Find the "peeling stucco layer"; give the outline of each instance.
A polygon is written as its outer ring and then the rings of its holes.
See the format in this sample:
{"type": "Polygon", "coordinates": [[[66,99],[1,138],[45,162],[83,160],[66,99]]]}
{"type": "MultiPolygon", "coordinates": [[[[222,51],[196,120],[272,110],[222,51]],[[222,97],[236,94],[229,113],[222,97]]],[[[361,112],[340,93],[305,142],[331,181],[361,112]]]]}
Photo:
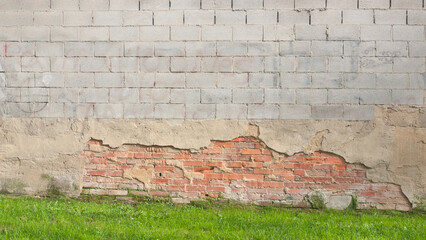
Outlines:
{"type": "Polygon", "coordinates": [[[234,120],[177,120],[75,119],[0,118],[0,191],[21,194],[45,194],[53,183],[69,195],[79,195],[84,164],[81,154],[89,139],[97,139],[112,147],[118,147],[124,144],[139,144],[147,146],[169,146],[197,151],[209,145],[212,140],[227,141],[240,136],[257,136],[270,148],[278,152],[290,155],[301,152],[325,151],[342,156],[349,163],[360,163],[368,167],[368,178],[373,181],[400,184],[404,193],[413,204],[416,197],[424,197],[426,193],[426,162],[425,153],[426,131],[426,109],[413,107],[395,108],[376,107],[376,121],[316,121],[312,120],[300,121],[286,120],[262,121],[234,120]]]}

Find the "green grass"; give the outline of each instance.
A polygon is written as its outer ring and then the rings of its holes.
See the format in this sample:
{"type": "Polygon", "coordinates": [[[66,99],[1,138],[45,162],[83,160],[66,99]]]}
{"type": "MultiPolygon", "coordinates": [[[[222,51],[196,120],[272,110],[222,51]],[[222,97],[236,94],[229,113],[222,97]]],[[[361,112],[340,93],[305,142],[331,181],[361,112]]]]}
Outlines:
{"type": "Polygon", "coordinates": [[[129,204],[112,201],[86,202],[78,200],[65,198],[55,199],[38,199],[27,197],[11,198],[0,195],[0,239],[423,239],[426,235],[426,215],[422,213],[405,213],[393,211],[323,211],[249,206],[232,204],[228,205],[214,203],[189,205],[175,205],[168,203],[142,202],[134,204],[129,204]]]}

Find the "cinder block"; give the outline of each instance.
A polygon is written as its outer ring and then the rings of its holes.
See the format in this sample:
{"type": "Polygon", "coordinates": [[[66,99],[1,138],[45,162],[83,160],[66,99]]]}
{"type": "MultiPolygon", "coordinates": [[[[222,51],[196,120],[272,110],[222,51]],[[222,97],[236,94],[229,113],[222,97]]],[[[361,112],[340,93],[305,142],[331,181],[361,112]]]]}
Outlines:
{"type": "Polygon", "coordinates": [[[94,87],[94,74],[92,73],[66,73],[64,74],[65,82],[65,87],[94,87]]]}
{"type": "Polygon", "coordinates": [[[371,121],[375,119],[375,107],[373,106],[365,106],[351,105],[347,105],[345,106],[344,107],[344,119],[347,120],[351,120],[362,121],[369,120],[371,121]]]}
{"type": "Polygon", "coordinates": [[[359,8],[367,8],[387,9],[390,7],[390,1],[388,0],[359,0],[359,8]]]}
{"type": "Polygon", "coordinates": [[[394,72],[418,72],[420,73],[425,72],[425,58],[394,58],[394,64],[393,68],[394,72]]]}
{"type": "Polygon", "coordinates": [[[247,105],[245,104],[218,104],[216,108],[216,117],[219,119],[247,119],[247,105]]]}
{"type": "Polygon", "coordinates": [[[405,105],[423,105],[424,103],[424,91],[422,90],[393,90],[392,93],[392,104],[405,105]]]}
{"type": "Polygon", "coordinates": [[[296,89],[296,103],[299,104],[325,104],[327,101],[327,90],[325,89],[296,89]]]}
{"type": "Polygon", "coordinates": [[[339,73],[320,73],[316,74],[312,74],[312,88],[342,88],[343,86],[343,75],[339,73]]]}
{"type": "Polygon", "coordinates": [[[142,57],[144,58],[139,58],[140,67],[140,71],[143,73],[158,72],[169,72],[170,64],[170,58],[166,57],[142,57]]]}
{"type": "Polygon", "coordinates": [[[233,92],[233,103],[262,103],[263,101],[263,90],[259,89],[234,89],[233,92]]]}
{"type": "Polygon", "coordinates": [[[97,12],[93,12],[93,21],[94,25],[103,26],[118,26],[122,25],[122,12],[120,11],[107,11],[109,12],[95,11],[97,12]]]}
{"type": "Polygon", "coordinates": [[[110,10],[139,10],[139,0],[110,0],[110,10]]]}
{"type": "Polygon", "coordinates": [[[184,56],[185,52],[185,44],[182,42],[156,42],[155,45],[155,56],[159,57],[176,56],[184,56]]]}
{"type": "Polygon", "coordinates": [[[171,72],[199,72],[200,70],[201,63],[201,59],[196,57],[172,57],[171,60],[171,72]]]}
{"type": "Polygon", "coordinates": [[[79,28],[80,34],[80,40],[83,41],[109,41],[110,39],[109,29],[106,27],[81,27],[79,28]]]}
{"type": "Polygon", "coordinates": [[[185,20],[185,24],[192,25],[206,25],[210,24],[210,25],[214,24],[214,22],[215,16],[214,11],[208,10],[187,10],[184,12],[185,20]]]}
{"type": "Polygon", "coordinates": [[[334,9],[357,9],[357,1],[359,0],[327,0],[327,8],[334,9]]]}
{"type": "Polygon", "coordinates": [[[70,28],[56,27],[52,27],[51,30],[51,41],[77,41],[80,39],[78,38],[79,32],[78,34],[79,29],[77,28],[70,28]]]}
{"type": "Polygon", "coordinates": [[[393,40],[419,40],[424,41],[425,39],[425,35],[424,26],[393,26],[393,40]]]}
{"type": "Polygon", "coordinates": [[[182,25],[184,20],[183,11],[155,11],[154,14],[154,25],[182,25]]]}
{"type": "Polygon", "coordinates": [[[144,88],[140,89],[140,102],[145,103],[169,103],[170,101],[170,90],[168,89],[163,89],[147,88],[144,88]]]}
{"type": "Polygon", "coordinates": [[[185,74],[181,73],[157,73],[156,76],[155,86],[158,87],[181,88],[183,88],[185,85],[185,74]]]}
{"type": "Polygon", "coordinates": [[[295,70],[295,57],[265,57],[265,72],[294,72],[295,70]]]}
{"type": "Polygon", "coordinates": [[[2,44],[2,49],[3,53],[2,56],[13,57],[17,57],[28,56],[30,57],[35,56],[35,43],[31,42],[8,42],[3,45],[2,44]]]}
{"type": "Polygon", "coordinates": [[[292,89],[265,89],[265,103],[275,103],[294,104],[295,102],[295,91],[292,89]]]}
{"type": "Polygon", "coordinates": [[[124,72],[129,73],[134,72],[138,72],[138,58],[127,57],[125,58],[118,57],[116,58],[111,58],[111,71],[114,72],[124,72]]]}
{"type": "Polygon", "coordinates": [[[372,57],[365,57],[361,59],[360,67],[361,65],[361,72],[373,72],[371,73],[378,72],[392,72],[393,59],[389,57],[382,57],[378,58],[372,57]]]}
{"type": "Polygon", "coordinates": [[[210,58],[203,58],[202,61],[202,71],[205,72],[232,72],[232,58],[230,57],[214,57],[210,58]]]}
{"type": "Polygon", "coordinates": [[[310,15],[308,11],[287,10],[282,10],[280,11],[279,12],[279,24],[289,25],[290,24],[309,24],[310,15]]]}
{"type": "Polygon", "coordinates": [[[260,25],[242,25],[240,26],[234,26],[233,29],[233,40],[236,41],[242,41],[259,40],[259,41],[263,39],[263,27],[260,25]]]}
{"type": "Polygon", "coordinates": [[[426,89],[426,73],[422,73],[418,74],[410,74],[410,88],[413,89],[426,89]]]}
{"type": "Polygon", "coordinates": [[[125,86],[128,87],[154,87],[155,78],[155,74],[153,73],[137,73],[139,74],[133,73],[126,73],[125,76],[125,86]]]}
{"type": "Polygon", "coordinates": [[[151,26],[142,26],[144,27],[140,27],[140,40],[143,41],[169,41],[170,37],[169,31],[169,27],[151,26]]]}
{"type": "Polygon", "coordinates": [[[279,44],[274,42],[249,42],[248,45],[248,55],[251,56],[278,56],[279,50],[279,44]]]}
{"type": "Polygon", "coordinates": [[[24,26],[26,27],[22,27],[22,41],[49,41],[50,37],[50,31],[49,27],[40,26],[34,27],[24,26]]]}
{"type": "Polygon", "coordinates": [[[171,28],[171,40],[174,41],[195,41],[200,40],[201,36],[201,27],[197,26],[174,26],[172,27],[171,28]]]}
{"type": "Polygon", "coordinates": [[[328,103],[335,104],[359,104],[359,93],[358,89],[329,89],[328,92],[328,103]]]}
{"type": "Polygon", "coordinates": [[[149,104],[124,104],[124,118],[152,118],[154,117],[153,110],[153,105],[149,104]]]}
{"type": "Polygon", "coordinates": [[[50,101],[56,103],[77,103],[79,99],[79,89],[77,88],[51,88],[50,91],[50,101]]]}
{"type": "Polygon", "coordinates": [[[409,56],[412,57],[425,57],[426,55],[426,42],[410,42],[409,45],[409,56]]]}
{"type": "Polygon", "coordinates": [[[124,79],[124,74],[118,73],[96,73],[95,76],[95,87],[102,87],[115,88],[119,88],[123,87],[124,79]]]}
{"type": "Polygon", "coordinates": [[[373,24],[374,22],[374,14],[373,10],[344,10],[343,13],[343,23],[346,24],[373,24]]]}
{"type": "Polygon", "coordinates": [[[95,118],[114,119],[123,118],[123,105],[121,104],[94,104],[94,116],[95,118]]]}
{"type": "Polygon", "coordinates": [[[140,8],[146,10],[165,10],[169,9],[169,0],[140,0],[140,8]]]}
{"type": "Polygon", "coordinates": [[[370,89],[372,90],[367,90],[361,89],[360,92],[360,104],[389,104],[391,101],[391,97],[390,90],[376,90],[370,89]]]}
{"type": "Polygon", "coordinates": [[[280,105],[280,119],[297,120],[303,120],[310,119],[311,117],[311,106],[307,105],[280,105]]]}
{"type": "Polygon", "coordinates": [[[5,41],[18,41],[20,40],[21,32],[21,28],[19,27],[0,27],[0,40],[5,41]]]}
{"type": "Polygon", "coordinates": [[[391,40],[391,26],[381,25],[365,25],[361,26],[361,40],[391,40]]]}
{"type": "Polygon", "coordinates": [[[154,46],[152,43],[136,42],[125,42],[125,45],[124,56],[149,56],[154,56],[154,46]]]}
{"type": "Polygon", "coordinates": [[[187,104],[186,107],[186,118],[191,119],[214,119],[215,117],[215,105],[213,104],[187,104]]]}
{"type": "Polygon", "coordinates": [[[186,87],[189,88],[214,88],[216,87],[216,83],[217,75],[216,73],[187,73],[186,76],[186,87]]]}
{"type": "Polygon", "coordinates": [[[33,103],[6,103],[6,107],[5,116],[14,117],[33,117],[34,115],[35,108],[33,103]]]}
{"type": "Polygon", "coordinates": [[[0,91],[0,102],[4,103],[5,102],[18,102],[20,98],[20,89],[18,88],[1,88],[0,91]]]}
{"type": "Polygon", "coordinates": [[[32,73],[5,73],[4,75],[5,77],[6,87],[33,87],[34,85],[34,74],[32,73]]]}
{"type": "MultiPolygon", "coordinates": [[[[186,45],[186,56],[215,56],[216,54],[216,43],[214,42],[188,42],[184,45],[186,45]]],[[[218,45],[219,47],[219,42],[218,45]]]]}
{"type": "Polygon", "coordinates": [[[40,87],[64,87],[64,77],[62,73],[56,73],[46,72],[44,73],[36,73],[35,76],[35,86],[40,87]]]}
{"type": "Polygon", "coordinates": [[[377,74],[377,82],[376,84],[377,88],[397,89],[400,88],[408,88],[409,82],[408,74],[377,74]]]}
{"type": "Polygon", "coordinates": [[[241,10],[248,9],[259,9],[263,8],[263,0],[233,0],[233,9],[243,9],[241,10]]]}
{"type": "Polygon", "coordinates": [[[80,90],[80,94],[79,98],[81,103],[107,103],[109,99],[109,91],[108,89],[94,88],[83,88],[80,90]]]}
{"type": "Polygon", "coordinates": [[[311,24],[338,24],[342,23],[342,14],[341,10],[327,10],[329,9],[322,11],[312,11],[311,14],[311,24]]]}
{"type": "Polygon", "coordinates": [[[203,9],[231,9],[231,0],[201,0],[202,8],[203,9]]]}
{"type": "Polygon", "coordinates": [[[170,8],[173,9],[199,9],[200,7],[200,0],[170,0],[170,8]]]}
{"type": "Polygon", "coordinates": [[[411,9],[420,9],[423,7],[423,3],[422,0],[392,0],[392,3],[391,8],[411,9]]]}
{"type": "Polygon", "coordinates": [[[114,88],[110,89],[110,101],[108,102],[115,103],[138,103],[139,99],[139,93],[138,89],[132,88],[114,88]]]}
{"type": "Polygon", "coordinates": [[[200,103],[201,94],[199,89],[172,89],[171,92],[171,103],[200,103]]]}
{"type": "Polygon", "coordinates": [[[358,64],[358,58],[348,57],[331,57],[328,59],[329,63],[329,72],[357,72],[359,71],[358,64]]]}
{"type": "Polygon", "coordinates": [[[339,56],[343,55],[343,42],[339,41],[313,41],[312,44],[312,56],[339,56]]]}
{"type": "Polygon", "coordinates": [[[252,73],[250,74],[249,75],[249,86],[252,88],[278,88],[279,86],[280,78],[280,74],[260,73],[252,73]]]}
{"type": "Polygon", "coordinates": [[[65,44],[65,48],[64,53],[65,51],[65,56],[94,56],[94,44],[90,42],[66,42],[65,44]]]}
{"type": "Polygon", "coordinates": [[[66,11],[62,14],[64,14],[64,26],[88,26],[92,25],[92,12],[88,11],[66,11]]]}
{"type": "Polygon", "coordinates": [[[50,59],[47,57],[22,57],[22,71],[25,72],[49,72],[50,70],[50,59]]]}
{"type": "Polygon", "coordinates": [[[298,64],[297,69],[298,72],[325,72],[326,70],[326,58],[320,57],[300,57],[296,60],[298,60],[298,64]]]}
{"type": "Polygon", "coordinates": [[[203,89],[201,92],[201,103],[230,103],[231,101],[231,90],[229,89],[203,89]]]}
{"type": "Polygon", "coordinates": [[[182,104],[156,104],[154,107],[154,116],[155,118],[168,119],[183,119],[185,116],[185,106],[182,104]]]}
{"type": "Polygon", "coordinates": [[[42,102],[47,103],[49,99],[49,92],[47,88],[21,88],[21,102],[42,102]]]}
{"type": "Polygon", "coordinates": [[[374,41],[366,41],[368,42],[362,41],[345,41],[344,44],[344,55],[347,56],[375,56],[375,52],[376,50],[374,41]]]}
{"type": "Polygon", "coordinates": [[[287,55],[296,56],[310,56],[311,52],[311,43],[307,41],[288,41],[290,42],[284,41],[286,42],[280,42],[280,56],[289,56],[287,55]]]}
{"type": "Polygon", "coordinates": [[[278,119],[280,114],[278,105],[266,104],[249,104],[248,107],[248,119],[278,119]]]}
{"type": "Polygon", "coordinates": [[[310,74],[292,73],[281,73],[281,88],[310,88],[311,86],[311,76],[310,74]]]}
{"type": "Polygon", "coordinates": [[[360,38],[360,26],[355,24],[349,25],[350,24],[347,24],[343,25],[329,25],[328,28],[328,40],[359,40],[360,38]]]}
{"type": "Polygon", "coordinates": [[[327,105],[321,106],[323,105],[319,105],[317,106],[312,106],[312,118],[318,120],[336,120],[343,119],[343,106],[337,105],[336,106],[332,105],[327,105]]]}
{"type": "Polygon", "coordinates": [[[294,0],[264,0],[264,8],[267,9],[293,9],[294,7],[294,0]]]}
{"type": "Polygon", "coordinates": [[[119,42],[96,42],[95,45],[95,56],[123,56],[123,43],[119,42]]]}
{"type": "Polygon", "coordinates": [[[232,28],[229,26],[203,26],[202,29],[202,40],[206,41],[219,40],[217,41],[227,40],[231,40],[232,38],[232,28]]]}
{"type": "Polygon", "coordinates": [[[109,0],[80,0],[80,10],[108,10],[109,8],[109,0]]]}
{"type": "Polygon", "coordinates": [[[220,56],[246,56],[247,54],[247,43],[245,42],[218,42],[217,45],[217,55],[220,56]]]}
{"type": "Polygon", "coordinates": [[[244,11],[233,11],[223,10],[219,10],[217,11],[216,12],[216,24],[245,24],[246,18],[246,12],[244,11]]]}
{"type": "Polygon", "coordinates": [[[79,0],[51,0],[51,9],[56,10],[79,10],[79,0]]]}
{"type": "Polygon", "coordinates": [[[295,8],[310,9],[321,8],[325,8],[326,6],[325,0],[295,0],[295,8]]]}
{"type": "Polygon", "coordinates": [[[376,56],[406,56],[408,55],[407,50],[408,47],[406,42],[399,42],[381,41],[377,41],[376,44],[376,56]]]}
{"type": "Polygon", "coordinates": [[[61,103],[34,103],[34,111],[35,109],[34,115],[35,117],[44,118],[63,118],[64,116],[64,105],[61,103]]]}
{"type": "Polygon", "coordinates": [[[406,24],[406,11],[402,10],[375,10],[375,23],[378,24],[406,24]]]}
{"type": "Polygon", "coordinates": [[[218,76],[218,87],[223,88],[246,88],[248,85],[248,74],[244,73],[220,73],[218,76]]]}
{"type": "Polygon", "coordinates": [[[108,72],[110,71],[109,64],[109,60],[106,58],[83,58],[81,59],[80,60],[80,71],[83,72],[108,72]]]}
{"type": "Polygon", "coordinates": [[[19,12],[3,12],[0,16],[0,26],[25,26],[32,25],[33,21],[33,12],[31,11],[21,11],[19,12]]]}
{"type": "Polygon", "coordinates": [[[152,25],[153,23],[153,16],[152,12],[148,11],[128,11],[123,14],[123,25],[126,26],[133,26],[148,25],[152,25]]]}
{"type": "Polygon", "coordinates": [[[263,70],[263,58],[259,57],[238,57],[234,58],[234,71],[237,72],[259,72],[263,70]]]}
{"type": "Polygon", "coordinates": [[[409,10],[408,13],[408,24],[412,25],[413,24],[426,24],[426,12],[422,10],[409,10]]]}
{"type": "Polygon", "coordinates": [[[69,103],[65,103],[64,106],[64,117],[69,118],[90,118],[94,116],[93,109],[93,104],[81,104],[69,103]]]}
{"type": "Polygon", "coordinates": [[[326,33],[327,29],[325,25],[296,25],[295,30],[296,41],[297,40],[326,40],[326,33]]]}
{"type": "Polygon", "coordinates": [[[55,26],[62,25],[63,23],[63,16],[62,12],[57,11],[51,12],[46,12],[42,11],[44,12],[34,12],[34,25],[47,26],[55,26]]]}
{"type": "Polygon", "coordinates": [[[294,27],[291,25],[265,25],[264,28],[264,41],[275,41],[290,40],[294,40],[295,36],[294,35],[294,27]]]}
{"type": "Polygon", "coordinates": [[[138,41],[139,39],[139,28],[137,27],[111,27],[110,30],[110,40],[113,41],[138,41]]]}
{"type": "Polygon", "coordinates": [[[247,24],[264,24],[262,25],[269,24],[277,24],[278,20],[278,15],[277,11],[271,10],[250,10],[248,11],[247,12],[247,24]]]}
{"type": "Polygon", "coordinates": [[[79,66],[79,62],[78,58],[69,58],[71,57],[63,58],[61,57],[57,58],[53,58],[52,56],[51,61],[51,71],[54,72],[78,72],[79,66]]]}

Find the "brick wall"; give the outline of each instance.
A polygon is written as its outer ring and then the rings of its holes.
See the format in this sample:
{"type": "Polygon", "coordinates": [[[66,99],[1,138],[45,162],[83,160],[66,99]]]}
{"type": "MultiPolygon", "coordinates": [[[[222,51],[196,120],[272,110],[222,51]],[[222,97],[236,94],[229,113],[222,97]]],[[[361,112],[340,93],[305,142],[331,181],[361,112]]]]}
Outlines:
{"type": "Polygon", "coordinates": [[[170,196],[174,202],[181,203],[211,197],[215,198],[220,197],[249,203],[266,204],[278,203],[301,207],[308,206],[307,195],[317,190],[323,192],[328,198],[357,196],[358,208],[371,208],[409,210],[411,205],[401,191],[401,187],[390,183],[374,183],[366,178],[366,167],[358,164],[346,164],[343,158],[329,153],[317,152],[309,155],[297,154],[290,156],[279,154],[267,148],[264,144],[254,137],[240,137],[226,142],[214,141],[206,148],[196,152],[168,147],[151,147],[136,145],[126,145],[113,149],[95,140],[89,141],[83,155],[86,160],[83,181],[83,193],[90,194],[125,196],[129,195],[156,196],[170,196]]]}
{"type": "Polygon", "coordinates": [[[426,43],[425,38],[426,14],[424,0],[163,0],[0,0],[0,117],[135,118],[242,119],[303,119],[374,120],[374,105],[424,105],[426,43]]]}

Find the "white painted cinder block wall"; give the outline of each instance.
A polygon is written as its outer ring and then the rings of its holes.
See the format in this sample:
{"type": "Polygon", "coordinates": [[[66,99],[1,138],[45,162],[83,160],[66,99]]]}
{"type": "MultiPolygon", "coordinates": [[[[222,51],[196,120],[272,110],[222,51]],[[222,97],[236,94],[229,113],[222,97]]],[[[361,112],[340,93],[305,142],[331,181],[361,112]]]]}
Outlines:
{"type": "Polygon", "coordinates": [[[130,118],[223,119],[295,119],[374,120],[374,105],[424,105],[426,44],[425,35],[426,12],[424,0],[112,0],[0,0],[0,117],[130,118]]]}

